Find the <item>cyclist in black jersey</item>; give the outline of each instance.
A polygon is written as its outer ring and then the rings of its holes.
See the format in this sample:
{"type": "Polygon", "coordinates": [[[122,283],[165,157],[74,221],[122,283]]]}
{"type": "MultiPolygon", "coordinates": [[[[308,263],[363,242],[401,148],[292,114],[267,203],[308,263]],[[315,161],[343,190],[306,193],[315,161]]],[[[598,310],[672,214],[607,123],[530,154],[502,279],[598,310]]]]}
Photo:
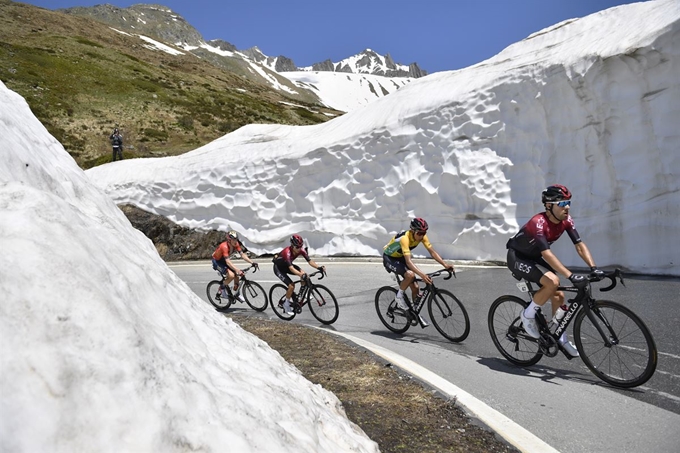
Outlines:
{"type": "MultiPolygon", "coordinates": [[[[560,281],[557,274],[561,274],[568,278],[576,287],[588,284],[585,276],[572,273],[550,250],[550,246],[566,231],[575,246],[577,253],[590,268],[592,273],[599,275],[604,273],[597,268],[589,250],[576,231],[573,220],[570,215],[571,193],[564,185],[551,185],[542,192],[542,201],[546,211],[533,216],[507,243],[507,266],[518,280],[524,278],[536,283],[541,287],[534,295],[530,304],[521,314],[524,329],[530,337],[539,338],[539,330],[535,320],[536,309],[543,306],[550,298],[553,315],[559,307],[564,305],[565,297],[563,291],[557,291],[560,281]]],[[[573,358],[579,355],[575,346],[569,342],[565,331],[559,341],[573,358]]]]}

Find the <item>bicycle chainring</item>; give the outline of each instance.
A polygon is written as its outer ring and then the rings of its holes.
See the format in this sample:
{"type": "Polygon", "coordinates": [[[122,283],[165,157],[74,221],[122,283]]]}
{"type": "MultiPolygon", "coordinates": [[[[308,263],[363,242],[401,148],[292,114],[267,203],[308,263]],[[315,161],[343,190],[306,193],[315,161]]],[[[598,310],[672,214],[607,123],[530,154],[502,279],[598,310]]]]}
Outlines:
{"type": "Polygon", "coordinates": [[[554,357],[558,354],[559,350],[558,344],[555,338],[551,335],[547,333],[541,333],[541,337],[538,341],[540,350],[545,356],[550,357],[554,357]]]}

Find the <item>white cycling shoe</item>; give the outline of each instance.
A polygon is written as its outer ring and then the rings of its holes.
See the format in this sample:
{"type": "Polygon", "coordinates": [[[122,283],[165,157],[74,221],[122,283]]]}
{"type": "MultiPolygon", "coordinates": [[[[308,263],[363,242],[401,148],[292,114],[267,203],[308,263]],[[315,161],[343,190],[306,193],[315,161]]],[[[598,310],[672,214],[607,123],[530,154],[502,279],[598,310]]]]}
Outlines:
{"type": "Polygon", "coordinates": [[[527,318],[524,313],[523,309],[520,315],[523,327],[527,334],[531,337],[536,339],[540,338],[540,332],[536,320],[531,318],[527,318]]]}
{"type": "Polygon", "coordinates": [[[287,300],[283,304],[284,313],[287,315],[291,315],[295,313],[290,304],[287,300]]]}
{"type": "Polygon", "coordinates": [[[403,298],[396,297],[395,299],[397,308],[399,308],[406,311],[406,310],[410,309],[403,298]]]}
{"type": "Polygon", "coordinates": [[[574,344],[570,341],[566,340],[568,341],[562,342],[560,340],[560,344],[565,351],[573,358],[579,357],[579,353],[577,349],[574,344]]]}

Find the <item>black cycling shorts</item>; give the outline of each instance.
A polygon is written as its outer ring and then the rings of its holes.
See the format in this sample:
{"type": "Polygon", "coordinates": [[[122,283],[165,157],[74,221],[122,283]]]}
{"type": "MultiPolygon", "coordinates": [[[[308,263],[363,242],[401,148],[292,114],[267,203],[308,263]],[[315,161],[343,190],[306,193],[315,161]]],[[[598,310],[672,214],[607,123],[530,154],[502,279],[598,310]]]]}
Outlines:
{"type": "Polygon", "coordinates": [[[405,258],[397,258],[389,256],[390,255],[383,254],[383,264],[385,268],[388,272],[393,272],[402,277],[404,276],[408,269],[405,258]]]}
{"type": "MultiPolygon", "coordinates": [[[[281,267],[275,263],[273,266],[274,273],[284,284],[289,285],[293,283],[291,279],[288,275],[295,275],[290,272],[288,265],[282,266],[281,267]]],[[[294,264],[291,265],[298,271],[302,271],[300,267],[294,264]]]]}
{"type": "Polygon", "coordinates": [[[518,280],[525,279],[540,285],[540,280],[547,271],[555,272],[547,262],[543,258],[535,259],[526,257],[518,253],[513,249],[508,249],[507,256],[507,266],[512,273],[518,280]]]}

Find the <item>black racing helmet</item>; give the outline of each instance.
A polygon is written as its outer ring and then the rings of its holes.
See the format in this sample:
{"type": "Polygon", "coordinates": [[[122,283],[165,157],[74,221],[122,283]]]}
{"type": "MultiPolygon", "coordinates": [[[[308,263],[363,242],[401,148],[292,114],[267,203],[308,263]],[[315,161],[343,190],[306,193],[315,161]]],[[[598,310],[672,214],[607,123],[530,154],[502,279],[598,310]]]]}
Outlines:
{"type": "Polygon", "coordinates": [[[429,227],[426,221],[422,218],[415,218],[411,221],[410,225],[410,229],[416,231],[421,231],[425,232],[427,231],[429,227]]]}
{"type": "Polygon", "coordinates": [[[542,193],[542,203],[563,201],[571,199],[572,195],[568,188],[562,185],[556,184],[547,187],[542,193]]]}

